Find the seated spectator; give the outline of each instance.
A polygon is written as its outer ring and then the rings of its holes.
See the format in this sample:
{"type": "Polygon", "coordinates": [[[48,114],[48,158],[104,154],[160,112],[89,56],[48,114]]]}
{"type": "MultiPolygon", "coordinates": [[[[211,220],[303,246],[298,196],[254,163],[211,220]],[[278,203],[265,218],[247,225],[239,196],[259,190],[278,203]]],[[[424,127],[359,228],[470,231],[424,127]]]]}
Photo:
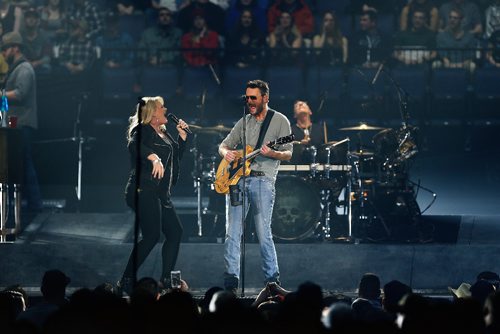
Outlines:
{"type": "Polygon", "coordinates": [[[225,33],[224,29],[225,13],[223,9],[217,5],[206,0],[194,0],[189,4],[178,12],[178,19],[177,21],[178,25],[184,33],[189,33],[193,27],[194,17],[201,15],[205,18],[206,24],[208,29],[215,32],[219,35],[224,35],[225,33]]]}
{"type": "Polygon", "coordinates": [[[114,10],[116,10],[117,11],[119,15],[131,15],[133,14],[135,10],[134,1],[132,0],[115,0],[115,6],[114,10]]]}
{"type": "Polygon", "coordinates": [[[191,3],[191,0],[142,0],[147,1],[149,5],[144,11],[148,22],[156,22],[158,18],[158,11],[162,8],[167,8],[175,16],[177,12],[185,7],[191,3]]]}
{"type": "Polygon", "coordinates": [[[28,8],[33,6],[35,0],[10,0],[11,3],[16,6],[20,7],[23,11],[28,8]]]}
{"type": "Polygon", "coordinates": [[[26,45],[25,55],[30,62],[37,73],[48,73],[51,68],[51,64],[52,46],[46,33],[39,28],[40,21],[39,18],[39,13],[33,7],[25,11],[25,24],[21,34],[26,45]]]}
{"type": "Polygon", "coordinates": [[[461,26],[464,30],[469,32],[474,35],[479,36],[483,31],[480,11],[478,6],[474,3],[470,1],[466,0],[450,0],[439,7],[440,27],[441,30],[445,30],[448,26],[452,10],[457,10],[461,11],[462,17],[461,22],[461,26]]]}
{"type": "Polygon", "coordinates": [[[74,20],[84,20],[87,24],[88,28],[85,37],[90,40],[95,40],[102,32],[104,28],[104,24],[100,9],[99,10],[98,6],[91,1],[87,0],[73,0],[73,5],[69,11],[69,19],[74,20]]]}
{"type": "Polygon", "coordinates": [[[473,61],[474,55],[474,49],[477,45],[477,42],[472,33],[463,29],[462,21],[463,15],[460,9],[454,8],[450,13],[448,20],[448,25],[444,31],[438,33],[436,41],[436,45],[438,49],[438,54],[441,60],[433,63],[433,67],[439,67],[443,66],[447,68],[465,68],[472,72],[476,66],[473,61]]]}
{"type": "Polygon", "coordinates": [[[388,37],[381,33],[377,26],[377,14],[373,11],[365,11],[360,17],[360,31],[356,32],[350,40],[350,51],[349,51],[351,62],[355,65],[359,65],[366,68],[375,68],[379,66],[381,62],[385,61],[388,57],[390,50],[390,42],[388,37]]]}
{"type": "Polygon", "coordinates": [[[138,47],[146,50],[147,54],[146,56],[148,64],[153,66],[166,65],[171,65],[175,64],[178,58],[178,50],[180,46],[181,37],[181,33],[180,29],[176,28],[173,23],[172,12],[168,9],[164,7],[159,9],[158,16],[157,25],[146,29],[143,33],[138,47]]]}
{"type": "Polygon", "coordinates": [[[400,17],[400,30],[405,31],[411,29],[411,21],[413,18],[414,12],[417,11],[424,12],[426,18],[425,23],[425,27],[433,31],[437,31],[439,22],[439,14],[437,8],[431,0],[410,0],[408,4],[402,9],[400,17]]]}
{"type": "Polygon", "coordinates": [[[313,33],[314,27],[314,19],[310,8],[304,0],[277,0],[275,4],[270,7],[267,14],[268,22],[268,31],[272,33],[279,24],[283,13],[287,13],[291,15],[300,34],[307,37],[313,33]]]}
{"type": "Polygon", "coordinates": [[[232,3],[232,0],[208,0],[212,3],[217,5],[225,11],[229,8],[230,4],[231,1],[232,3]]]}
{"type": "Polygon", "coordinates": [[[299,30],[295,24],[292,16],[287,12],[282,12],[278,23],[274,29],[269,35],[268,40],[269,48],[276,49],[270,53],[272,57],[272,62],[276,64],[286,64],[288,65],[296,63],[298,58],[298,52],[291,50],[296,49],[300,49],[302,46],[302,36],[299,30]]]}
{"type": "Polygon", "coordinates": [[[402,50],[394,50],[394,56],[397,60],[406,65],[412,65],[421,64],[436,57],[436,37],[434,32],[429,29],[425,23],[426,21],[426,13],[420,10],[414,10],[411,22],[411,27],[409,30],[399,32],[395,35],[393,43],[395,48],[402,48],[402,50]]]}
{"type": "Polygon", "coordinates": [[[346,37],[342,35],[337,17],[333,12],[328,11],[324,13],[320,34],[315,35],[313,39],[313,47],[320,50],[316,50],[317,63],[324,65],[329,65],[333,66],[337,65],[346,64],[348,57],[348,41],[346,37]]]}
{"type": "Polygon", "coordinates": [[[41,8],[41,13],[40,17],[41,23],[41,29],[45,31],[52,42],[59,42],[65,39],[67,34],[66,26],[67,22],[67,17],[65,9],[62,0],[46,0],[46,4],[41,8]]]}
{"type": "Polygon", "coordinates": [[[401,11],[402,3],[407,1],[406,0],[400,1],[402,0],[350,0],[345,10],[348,13],[352,15],[361,15],[367,11],[374,11],[378,14],[389,14],[398,13],[401,11]]]}
{"type": "Polygon", "coordinates": [[[98,37],[96,40],[96,46],[100,48],[102,52],[101,57],[104,64],[107,68],[113,68],[128,67],[132,65],[133,59],[133,53],[132,48],[134,48],[134,44],[131,36],[128,34],[120,30],[119,17],[118,15],[111,13],[106,17],[106,28],[102,36],[98,37]]]}
{"type": "Polygon", "coordinates": [[[44,273],[40,289],[43,297],[43,301],[29,308],[18,316],[18,320],[24,320],[33,324],[39,329],[41,330],[48,318],[62,307],[67,304],[68,301],[66,297],[66,288],[71,281],[64,273],[59,270],[49,270],[44,273]]]}
{"type": "Polygon", "coordinates": [[[163,7],[167,8],[173,13],[174,13],[190,4],[191,0],[151,0],[151,7],[154,9],[158,10],[163,7]]]}
{"type": "Polygon", "coordinates": [[[254,21],[252,11],[248,10],[243,10],[240,20],[230,31],[226,39],[226,51],[228,63],[241,68],[259,64],[261,59],[260,55],[261,49],[264,44],[264,35],[254,21]]]}
{"type": "Polygon", "coordinates": [[[486,39],[490,38],[493,33],[498,30],[500,30],[500,0],[491,0],[491,2],[490,6],[486,9],[485,14],[485,37],[486,39]]]}
{"type": "Polygon", "coordinates": [[[216,51],[219,47],[219,37],[217,32],[209,30],[205,18],[202,14],[196,14],[193,21],[193,27],[190,32],[184,34],[181,39],[181,47],[183,49],[183,56],[187,65],[197,67],[205,66],[205,65],[217,63],[217,53],[216,51]],[[194,49],[200,49],[198,50],[192,50],[194,49]]]}
{"type": "Polygon", "coordinates": [[[226,16],[226,21],[225,26],[226,28],[226,32],[230,33],[240,20],[241,16],[242,16],[244,11],[250,11],[252,15],[254,24],[257,26],[262,33],[267,34],[267,24],[266,9],[261,5],[259,0],[236,0],[232,4],[227,11],[226,16]]]}
{"type": "Polygon", "coordinates": [[[0,19],[3,26],[3,33],[7,33],[13,31],[20,32],[21,26],[23,19],[23,13],[22,9],[18,6],[14,4],[9,0],[0,1],[0,19]]]}
{"type": "Polygon", "coordinates": [[[70,22],[70,30],[69,39],[60,45],[59,52],[59,62],[61,66],[72,74],[78,74],[86,72],[91,66],[95,58],[95,45],[87,36],[88,26],[85,20],[75,20],[70,22]]]}
{"type": "Polygon", "coordinates": [[[496,30],[498,31],[493,32],[491,36],[489,37],[488,42],[488,47],[487,45],[488,50],[486,53],[486,59],[487,61],[486,66],[492,66],[498,68],[500,68],[500,30],[496,30]]]}

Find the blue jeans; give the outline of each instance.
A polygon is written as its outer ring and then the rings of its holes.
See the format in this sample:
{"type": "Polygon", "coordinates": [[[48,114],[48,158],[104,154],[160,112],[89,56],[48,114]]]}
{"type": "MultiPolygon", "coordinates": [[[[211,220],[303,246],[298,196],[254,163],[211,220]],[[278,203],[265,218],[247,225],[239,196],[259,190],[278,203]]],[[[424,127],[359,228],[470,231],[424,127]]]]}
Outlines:
{"type": "MultiPolygon", "coordinates": [[[[246,177],[245,218],[251,205],[254,218],[255,227],[260,246],[260,250],[262,261],[262,268],[266,282],[279,282],[279,270],[276,253],[271,230],[271,226],[272,210],[274,205],[275,193],[274,180],[266,177],[246,177]]],[[[226,231],[224,257],[225,263],[224,284],[226,289],[238,288],[240,272],[241,239],[242,237],[242,206],[231,206],[228,194],[226,197],[226,231]]],[[[242,178],[238,183],[241,191],[242,189],[242,178]]]]}

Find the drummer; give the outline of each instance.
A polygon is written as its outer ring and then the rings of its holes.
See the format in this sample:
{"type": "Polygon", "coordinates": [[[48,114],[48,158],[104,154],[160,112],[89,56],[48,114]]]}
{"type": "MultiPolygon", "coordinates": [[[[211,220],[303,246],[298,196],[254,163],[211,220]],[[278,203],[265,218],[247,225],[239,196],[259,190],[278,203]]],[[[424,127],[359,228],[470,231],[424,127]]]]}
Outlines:
{"type": "Polygon", "coordinates": [[[292,132],[295,137],[294,153],[292,159],[292,163],[314,163],[315,157],[314,152],[325,142],[322,128],[319,123],[313,123],[311,119],[312,111],[306,101],[297,100],[294,104],[294,117],[296,122],[292,127],[292,132]]]}
{"type": "Polygon", "coordinates": [[[294,118],[296,119],[296,123],[292,128],[292,132],[295,136],[295,140],[300,142],[300,144],[306,145],[310,145],[319,146],[324,144],[324,138],[322,130],[320,124],[314,123],[313,125],[311,118],[312,112],[309,106],[306,101],[297,100],[294,104],[294,118]]]}

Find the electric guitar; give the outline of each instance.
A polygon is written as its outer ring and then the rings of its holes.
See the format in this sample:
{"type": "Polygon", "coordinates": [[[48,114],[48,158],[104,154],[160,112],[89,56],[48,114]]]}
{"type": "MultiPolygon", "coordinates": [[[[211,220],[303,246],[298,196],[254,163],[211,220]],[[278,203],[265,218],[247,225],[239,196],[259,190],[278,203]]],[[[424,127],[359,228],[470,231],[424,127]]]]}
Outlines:
{"type": "MultiPolygon", "coordinates": [[[[231,163],[224,159],[223,158],[218,167],[214,184],[216,192],[220,194],[228,194],[230,185],[236,185],[243,174],[243,150],[239,150],[235,158],[231,163]]],[[[253,150],[252,146],[246,145],[246,151],[247,155],[245,163],[245,174],[247,177],[250,173],[250,165],[253,159],[257,157],[261,153],[261,149],[253,150]]],[[[294,140],[294,135],[291,134],[287,136],[279,138],[267,144],[268,147],[273,148],[278,145],[289,143],[294,140]]]]}

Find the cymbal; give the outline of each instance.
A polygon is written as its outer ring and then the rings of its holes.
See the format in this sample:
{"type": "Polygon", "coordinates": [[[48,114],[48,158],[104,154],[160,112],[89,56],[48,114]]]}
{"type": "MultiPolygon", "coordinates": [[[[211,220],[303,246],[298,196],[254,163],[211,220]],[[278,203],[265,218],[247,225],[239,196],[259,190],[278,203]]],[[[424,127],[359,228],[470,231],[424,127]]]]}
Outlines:
{"type": "Polygon", "coordinates": [[[191,125],[189,126],[194,132],[201,133],[209,133],[207,134],[219,133],[230,132],[231,130],[232,129],[224,126],[225,125],[220,125],[209,127],[203,127],[195,125],[191,125]]]}
{"type": "Polygon", "coordinates": [[[377,130],[381,130],[386,129],[382,127],[372,126],[365,123],[360,123],[360,125],[351,127],[340,128],[339,130],[346,131],[352,130],[357,131],[364,131],[377,130]]]}

